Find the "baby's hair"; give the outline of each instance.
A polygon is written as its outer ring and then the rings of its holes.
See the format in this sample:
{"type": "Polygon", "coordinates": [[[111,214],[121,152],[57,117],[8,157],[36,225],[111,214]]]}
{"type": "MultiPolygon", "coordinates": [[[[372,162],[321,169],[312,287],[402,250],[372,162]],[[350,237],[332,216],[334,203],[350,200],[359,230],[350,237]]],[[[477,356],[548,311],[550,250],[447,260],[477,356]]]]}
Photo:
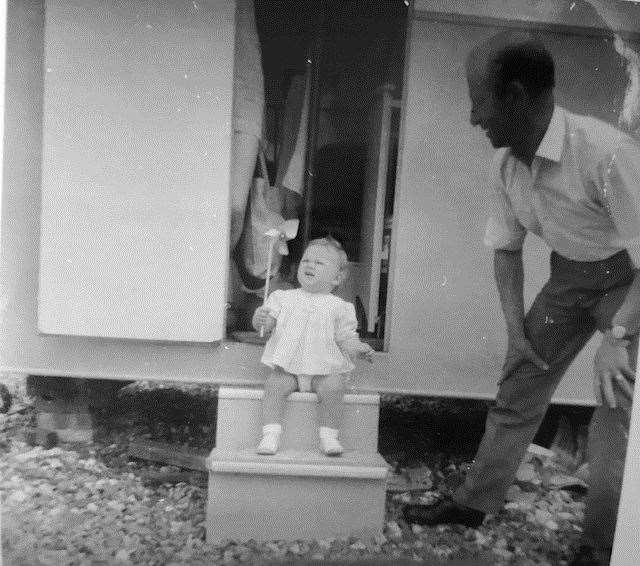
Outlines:
{"type": "Polygon", "coordinates": [[[335,251],[338,259],[338,265],[340,272],[345,272],[348,264],[348,258],[341,243],[330,235],[324,237],[311,240],[308,242],[307,247],[314,245],[317,246],[323,246],[331,249],[335,251]]]}

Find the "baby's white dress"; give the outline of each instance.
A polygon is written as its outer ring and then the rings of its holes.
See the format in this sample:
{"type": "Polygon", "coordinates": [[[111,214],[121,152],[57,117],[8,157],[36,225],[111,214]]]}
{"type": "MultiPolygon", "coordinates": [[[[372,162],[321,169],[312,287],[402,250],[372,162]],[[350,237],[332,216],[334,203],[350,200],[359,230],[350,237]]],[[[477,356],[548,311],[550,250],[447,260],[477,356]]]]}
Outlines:
{"type": "Polygon", "coordinates": [[[340,344],[359,339],[356,331],[357,323],[354,306],[350,303],[332,294],[311,293],[302,289],[275,290],[268,298],[265,305],[276,319],[276,326],[266,345],[261,361],[269,367],[277,366],[294,375],[324,375],[349,372],[355,367],[351,360],[340,348],[340,344]]]}

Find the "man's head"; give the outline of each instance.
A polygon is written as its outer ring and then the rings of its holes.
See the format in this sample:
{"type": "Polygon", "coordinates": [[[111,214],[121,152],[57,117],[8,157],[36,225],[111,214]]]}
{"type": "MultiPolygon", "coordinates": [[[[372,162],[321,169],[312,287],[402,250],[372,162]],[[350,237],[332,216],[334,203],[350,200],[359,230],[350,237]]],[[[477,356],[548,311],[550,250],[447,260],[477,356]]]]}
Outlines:
{"type": "Polygon", "coordinates": [[[472,126],[478,125],[483,129],[494,147],[512,147],[520,145],[531,132],[529,127],[548,104],[553,104],[553,88],[555,84],[553,58],[541,42],[528,33],[511,31],[500,33],[474,48],[469,55],[467,61],[467,78],[472,105],[470,119],[472,126]]]}

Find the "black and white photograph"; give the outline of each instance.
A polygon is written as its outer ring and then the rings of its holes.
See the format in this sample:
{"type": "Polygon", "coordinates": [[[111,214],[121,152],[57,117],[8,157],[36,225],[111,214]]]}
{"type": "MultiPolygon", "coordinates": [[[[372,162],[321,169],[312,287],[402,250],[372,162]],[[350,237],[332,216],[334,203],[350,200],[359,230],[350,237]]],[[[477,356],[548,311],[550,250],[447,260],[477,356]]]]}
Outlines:
{"type": "Polygon", "coordinates": [[[640,0],[0,0],[0,566],[278,566],[636,566],[640,523],[640,407],[633,403],[640,330],[640,0]]]}

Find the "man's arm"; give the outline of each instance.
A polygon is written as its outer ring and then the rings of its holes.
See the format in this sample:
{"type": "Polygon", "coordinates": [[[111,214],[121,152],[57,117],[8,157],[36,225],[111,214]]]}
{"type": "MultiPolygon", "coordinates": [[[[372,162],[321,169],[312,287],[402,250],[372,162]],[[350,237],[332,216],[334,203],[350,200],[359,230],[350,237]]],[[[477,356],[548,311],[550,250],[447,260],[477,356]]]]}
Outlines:
{"type": "MultiPolygon", "coordinates": [[[[630,343],[626,340],[615,339],[609,329],[604,332],[602,342],[595,354],[594,363],[594,388],[597,401],[601,405],[604,401],[612,408],[618,406],[614,392],[614,383],[618,384],[623,393],[632,398],[634,389],[627,379],[635,380],[635,368],[631,367],[627,347],[630,343]]],[[[636,269],[634,278],[629,288],[624,301],[612,319],[611,326],[622,326],[626,328],[629,335],[637,335],[640,330],[640,270],[636,269]]]]}
{"type": "Polygon", "coordinates": [[[525,334],[525,319],[523,294],[524,272],[521,250],[515,251],[496,249],[494,253],[494,269],[496,282],[507,327],[508,339],[508,347],[502,371],[502,379],[507,378],[512,371],[524,361],[530,361],[543,370],[547,370],[548,366],[536,353],[525,334]]]}
{"type": "Polygon", "coordinates": [[[524,271],[521,250],[513,251],[496,249],[494,253],[494,272],[503,312],[506,322],[508,335],[524,334],[524,302],[523,297],[524,271]]]}
{"type": "MultiPolygon", "coordinates": [[[[625,242],[627,250],[635,267],[640,267],[640,146],[637,141],[627,136],[622,136],[620,144],[603,165],[604,176],[602,181],[601,194],[621,240],[625,242]]],[[[609,330],[604,332],[602,343],[596,353],[594,361],[594,382],[596,397],[599,403],[605,402],[614,409],[617,405],[612,385],[617,383],[624,394],[632,396],[632,388],[627,379],[635,379],[634,368],[629,367],[628,340],[616,340],[609,330]]],[[[623,303],[611,321],[612,326],[624,326],[629,334],[636,335],[640,329],[640,281],[637,269],[634,278],[623,303]]]]}

